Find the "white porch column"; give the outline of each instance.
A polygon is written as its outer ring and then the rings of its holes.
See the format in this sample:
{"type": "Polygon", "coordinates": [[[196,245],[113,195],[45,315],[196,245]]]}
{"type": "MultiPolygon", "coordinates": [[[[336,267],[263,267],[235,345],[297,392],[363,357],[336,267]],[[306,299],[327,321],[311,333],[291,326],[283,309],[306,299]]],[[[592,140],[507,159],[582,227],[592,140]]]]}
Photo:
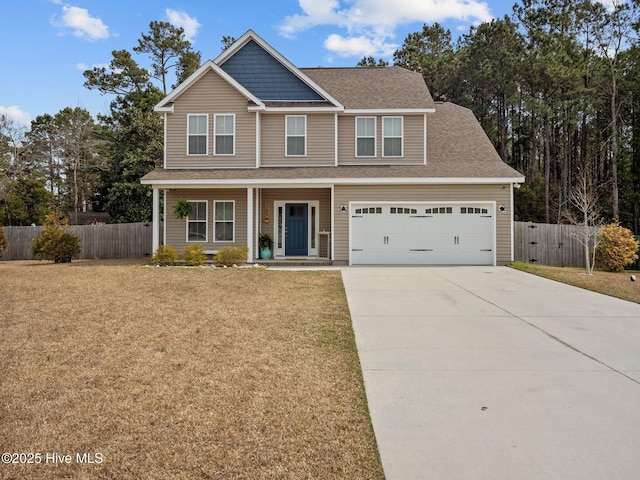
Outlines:
{"type": "Polygon", "coordinates": [[[152,237],[152,254],[154,254],[159,245],[160,236],[159,231],[160,222],[159,221],[159,188],[153,188],[152,207],[152,226],[153,230],[152,237]]]}
{"type": "Polygon", "coordinates": [[[253,248],[254,242],[254,230],[253,226],[254,208],[254,201],[253,188],[247,188],[247,239],[248,247],[247,262],[254,262],[253,248]]]}

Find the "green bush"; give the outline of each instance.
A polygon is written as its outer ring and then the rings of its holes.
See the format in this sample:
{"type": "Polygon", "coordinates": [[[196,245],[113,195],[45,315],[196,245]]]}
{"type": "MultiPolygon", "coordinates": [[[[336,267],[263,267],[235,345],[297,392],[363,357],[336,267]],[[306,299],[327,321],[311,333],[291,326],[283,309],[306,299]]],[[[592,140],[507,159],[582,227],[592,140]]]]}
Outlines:
{"type": "Polygon", "coordinates": [[[232,266],[235,264],[246,263],[248,254],[248,246],[236,247],[229,247],[222,248],[214,258],[215,263],[221,265],[228,266],[232,266]]]}
{"type": "Polygon", "coordinates": [[[5,250],[6,251],[9,247],[9,244],[7,240],[3,230],[3,228],[0,224],[0,258],[3,254],[5,250]]]}
{"type": "Polygon", "coordinates": [[[36,257],[45,260],[51,260],[57,263],[70,263],[73,257],[78,256],[81,250],[80,245],[80,241],[78,237],[66,231],[63,227],[68,226],[68,220],[60,210],[55,209],[46,215],[45,221],[44,230],[41,236],[34,238],[32,246],[32,254],[36,257]]]}
{"type": "Polygon", "coordinates": [[[203,265],[206,261],[206,256],[203,245],[199,244],[195,244],[186,246],[184,250],[184,255],[185,263],[190,266],[198,266],[203,265]]]}
{"type": "Polygon", "coordinates": [[[633,263],[637,259],[638,243],[630,230],[615,223],[600,227],[598,234],[598,244],[596,252],[596,259],[601,262],[612,271],[622,271],[626,265],[633,263]]]}
{"type": "Polygon", "coordinates": [[[178,252],[173,246],[169,245],[160,245],[156,250],[152,258],[152,264],[162,266],[169,266],[174,265],[178,262],[179,256],[178,252]]]}

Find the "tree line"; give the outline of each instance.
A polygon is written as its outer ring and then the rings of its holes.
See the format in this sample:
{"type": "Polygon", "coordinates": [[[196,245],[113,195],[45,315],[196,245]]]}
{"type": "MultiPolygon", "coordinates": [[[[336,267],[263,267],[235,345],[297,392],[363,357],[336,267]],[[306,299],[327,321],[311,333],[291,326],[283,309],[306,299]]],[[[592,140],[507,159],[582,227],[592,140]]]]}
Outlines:
{"type": "MultiPolygon", "coordinates": [[[[594,0],[522,0],[514,5],[511,15],[475,26],[453,42],[451,32],[436,23],[408,35],[393,57],[393,64],[421,73],[435,100],[452,102],[471,108],[504,161],[526,175],[527,182],[516,190],[516,220],[552,223],[562,222],[575,215],[575,189],[586,189],[604,218],[617,220],[639,233],[640,201],[640,50],[637,39],[640,28],[638,13],[640,0],[614,0],[608,7],[594,0]]],[[[115,222],[149,221],[151,214],[151,191],[138,182],[144,174],[162,165],[163,133],[161,118],[153,112],[153,105],[200,66],[201,56],[185,38],[183,30],[164,22],[151,22],[149,32],[142,34],[132,52],[125,50],[113,51],[110,66],[84,71],[86,87],[113,96],[108,113],[94,120],[84,108],[66,108],[53,115],[41,115],[34,120],[29,131],[22,130],[0,115],[0,225],[40,223],[51,205],[72,213],[86,210],[107,211],[115,222]],[[141,56],[152,63],[149,71],[135,60],[141,56]]],[[[363,67],[386,66],[388,62],[365,56],[357,65],[363,67]]],[[[224,36],[221,49],[228,47],[235,39],[224,36]]]]}
{"type": "MultiPolygon", "coordinates": [[[[630,2],[615,0],[608,6],[594,0],[522,0],[513,7],[512,14],[471,28],[454,43],[450,32],[438,24],[424,25],[421,31],[409,34],[394,55],[394,64],[422,73],[435,101],[450,101],[470,108],[481,123],[503,161],[524,174],[527,181],[515,194],[517,220],[551,223],[567,221],[576,214],[576,193],[586,193],[597,200],[593,207],[603,218],[620,222],[638,233],[640,212],[640,50],[637,39],[640,28],[637,0],[630,2]]],[[[360,61],[360,67],[385,64],[367,56],[360,61]]]]}

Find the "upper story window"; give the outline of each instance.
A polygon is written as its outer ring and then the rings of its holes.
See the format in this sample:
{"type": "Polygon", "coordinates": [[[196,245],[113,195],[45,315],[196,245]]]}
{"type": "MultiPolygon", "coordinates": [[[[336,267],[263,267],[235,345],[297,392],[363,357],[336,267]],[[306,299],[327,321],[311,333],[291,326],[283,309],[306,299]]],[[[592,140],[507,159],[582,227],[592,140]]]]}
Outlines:
{"type": "Polygon", "coordinates": [[[382,131],[383,139],[383,157],[403,157],[403,117],[383,117],[383,127],[382,131]]]}
{"type": "Polygon", "coordinates": [[[235,137],[235,115],[231,114],[216,114],[214,117],[215,133],[214,142],[214,149],[215,155],[234,155],[235,137]]]}
{"type": "Polygon", "coordinates": [[[376,157],[376,117],[356,117],[356,157],[376,157]]]}
{"type": "Polygon", "coordinates": [[[192,215],[187,217],[187,242],[207,242],[207,201],[190,201],[192,209],[192,215]]]}
{"type": "Polygon", "coordinates": [[[208,135],[208,114],[191,114],[187,116],[188,122],[188,140],[187,153],[190,155],[207,155],[208,135]]]}
{"type": "Polygon", "coordinates": [[[234,201],[214,201],[214,241],[221,241],[222,242],[227,241],[231,242],[234,241],[234,201]]]}
{"type": "Polygon", "coordinates": [[[286,156],[306,156],[306,116],[286,116],[286,156]]]}

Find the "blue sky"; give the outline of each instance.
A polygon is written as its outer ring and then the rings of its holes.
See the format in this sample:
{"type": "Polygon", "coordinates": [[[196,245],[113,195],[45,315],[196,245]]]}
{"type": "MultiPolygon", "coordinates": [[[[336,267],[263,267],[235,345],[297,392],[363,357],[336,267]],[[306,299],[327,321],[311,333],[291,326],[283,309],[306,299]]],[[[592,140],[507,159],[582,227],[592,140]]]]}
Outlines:
{"type": "MultiPolygon", "coordinates": [[[[221,38],[225,35],[238,37],[251,28],[298,67],[335,66],[353,66],[365,55],[391,60],[393,51],[400,46],[407,34],[420,30],[424,23],[440,22],[456,36],[468,32],[470,25],[510,14],[515,0],[241,0],[229,2],[210,0],[20,0],[0,2],[0,43],[3,47],[0,56],[0,113],[6,114],[17,124],[26,125],[37,116],[45,113],[54,114],[66,107],[84,107],[94,115],[107,112],[111,98],[85,88],[82,72],[94,66],[107,66],[113,50],[127,49],[131,52],[141,34],[148,31],[150,21],[167,21],[184,28],[195,49],[201,52],[203,60],[215,58],[221,51],[221,38]]],[[[134,58],[144,65],[144,57],[134,54],[134,58]]]]}

